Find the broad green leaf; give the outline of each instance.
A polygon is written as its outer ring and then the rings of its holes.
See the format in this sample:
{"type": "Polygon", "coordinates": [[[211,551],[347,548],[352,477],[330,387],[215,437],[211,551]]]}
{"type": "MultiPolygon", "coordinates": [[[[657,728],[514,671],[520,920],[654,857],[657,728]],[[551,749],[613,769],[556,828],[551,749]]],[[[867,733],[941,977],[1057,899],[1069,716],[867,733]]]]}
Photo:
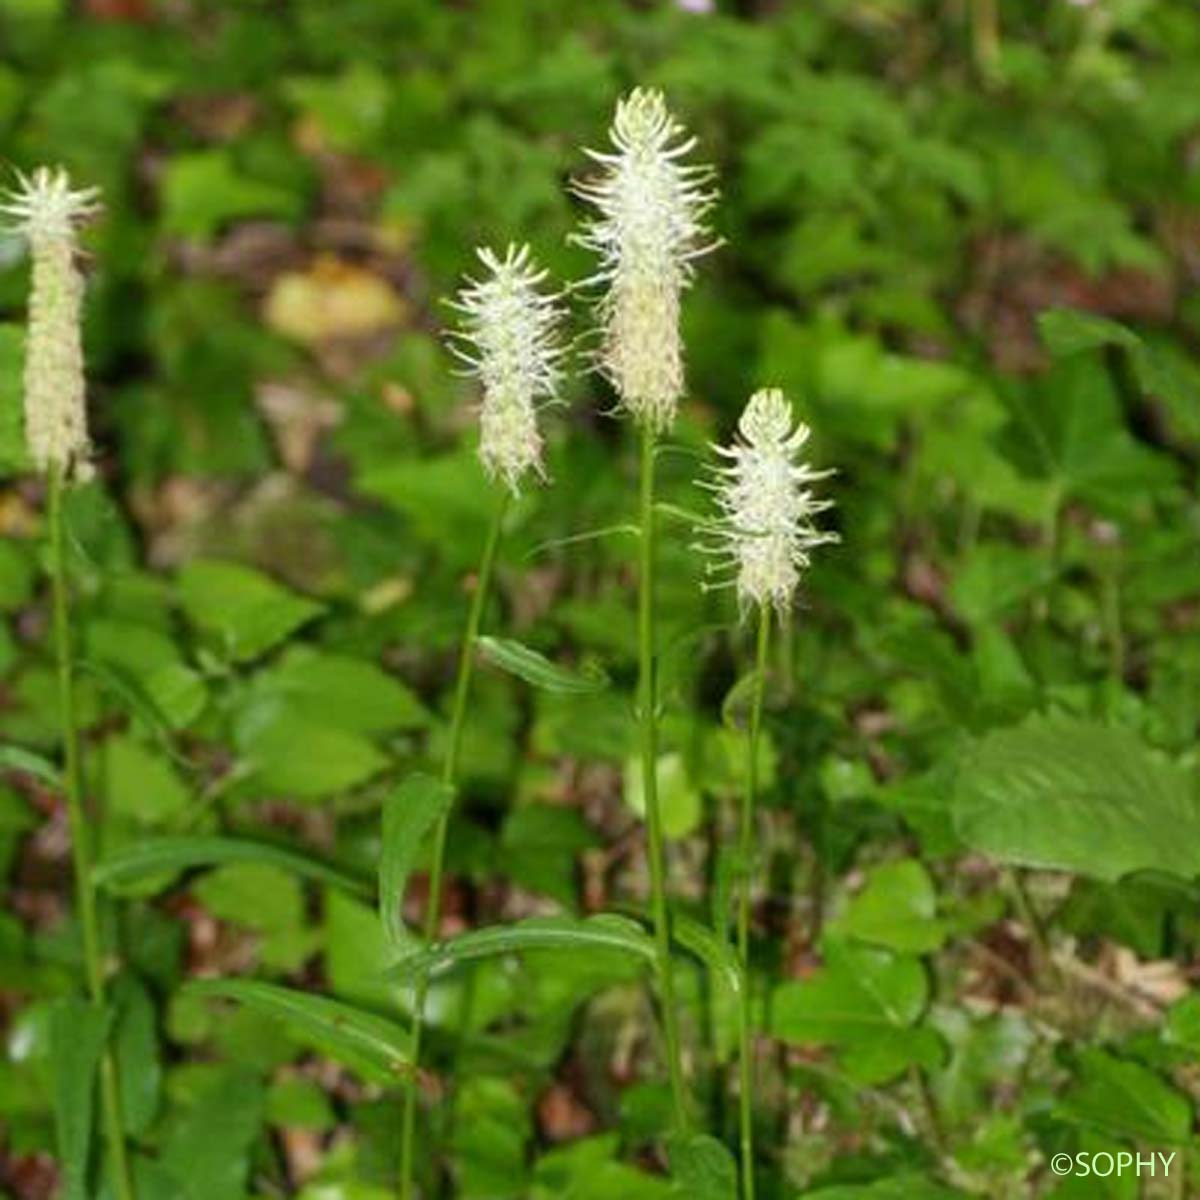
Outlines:
{"type": "Polygon", "coordinates": [[[220,920],[253,931],[258,935],[256,949],[259,961],[266,967],[285,972],[296,971],[317,947],[318,935],[304,920],[304,894],[299,879],[292,873],[274,865],[260,862],[243,862],[222,865],[198,878],[191,886],[191,892],[207,911],[220,920]]]}
{"type": "Polygon", "coordinates": [[[190,1101],[171,1123],[163,1141],[158,1161],[174,1179],[180,1200],[226,1200],[247,1195],[251,1148],[260,1134],[265,1094],[259,1075],[239,1065],[203,1068],[203,1086],[197,1088],[193,1075],[190,1101]]]}
{"type": "Polygon", "coordinates": [[[947,923],[936,916],[937,898],[932,880],[923,864],[918,859],[904,859],[879,865],[870,871],[865,887],[851,901],[836,923],[835,929],[841,934],[901,952],[928,953],[941,947],[947,936],[947,923]]]}
{"type": "Polygon", "coordinates": [[[737,1167],[732,1155],[723,1143],[710,1135],[702,1133],[690,1133],[671,1140],[669,1155],[675,1193],[690,1200],[738,1200],[737,1167]]]}
{"type": "Polygon", "coordinates": [[[1126,427],[1111,379],[1101,363],[1091,356],[1076,356],[1058,361],[1050,372],[1033,386],[1012,384],[1006,392],[1013,421],[1003,437],[1006,451],[1023,474],[1049,481],[1061,498],[1082,500],[1104,513],[1122,516],[1145,509],[1154,493],[1170,485],[1177,473],[1169,459],[1133,437],[1126,427]]]}
{"type": "Polygon", "coordinates": [[[167,233],[192,238],[209,238],[225,223],[237,217],[257,216],[296,217],[302,202],[293,190],[247,177],[239,173],[227,148],[175,154],[168,160],[162,186],[163,227],[167,233]]]}
{"type": "Polygon", "coordinates": [[[1095,314],[1071,309],[1052,309],[1043,312],[1037,317],[1038,330],[1048,350],[1055,356],[1065,356],[1111,344],[1131,348],[1139,343],[1138,336],[1117,322],[1095,314]]]}
{"type": "Polygon", "coordinates": [[[612,914],[601,914],[582,919],[564,917],[532,918],[512,924],[484,927],[435,944],[412,955],[397,967],[397,972],[405,977],[438,972],[459,963],[529,950],[616,951],[640,958],[648,964],[655,963],[654,942],[637,922],[612,914]]]}
{"type": "Polygon", "coordinates": [[[940,1055],[940,1043],[934,1031],[917,1026],[929,999],[929,983],[923,966],[917,958],[829,939],[825,945],[825,965],[808,980],[786,982],[776,987],[771,1007],[774,1034],[788,1042],[803,1044],[827,1044],[840,1048],[845,1071],[860,1082],[882,1083],[917,1063],[932,1065],[940,1055]]]}
{"type": "Polygon", "coordinates": [[[1106,1135],[1150,1146],[1184,1144],[1189,1140],[1193,1119],[1192,1106],[1184,1094],[1167,1084],[1160,1076],[1141,1064],[1122,1060],[1098,1049],[1086,1049],[1080,1054],[1078,1080],[1062,1099],[1059,1110],[1066,1119],[1106,1135]]]}
{"type": "Polygon", "coordinates": [[[577,877],[578,858],[583,851],[598,846],[600,839],[577,808],[541,803],[529,803],[515,806],[505,818],[500,835],[498,867],[516,883],[553,897],[569,910],[576,906],[578,886],[577,877]]]}
{"type": "Polygon", "coordinates": [[[483,1200],[487,1197],[514,1197],[527,1195],[527,1145],[532,1133],[531,1114],[525,1098],[512,1079],[489,1076],[469,1075],[461,1081],[457,1101],[458,1119],[454,1126],[452,1151],[457,1179],[456,1191],[466,1199],[483,1200]]]}
{"type": "Polygon", "coordinates": [[[254,659],[286,638],[297,629],[322,613],[323,606],[284,587],[258,571],[237,563],[213,560],[193,560],[182,569],[178,578],[178,592],[181,606],[192,622],[216,637],[223,653],[238,663],[254,659]]]}
{"type": "Polygon", "coordinates": [[[142,722],[159,743],[166,753],[184,765],[189,764],[175,749],[171,738],[172,728],[170,721],[137,678],[119,667],[107,662],[82,660],[76,663],[77,670],[91,674],[98,679],[104,688],[124,706],[129,715],[142,722]]]}
{"type": "Polygon", "coordinates": [[[429,724],[430,716],[423,704],[410,689],[373,662],[348,656],[328,653],[297,645],[288,649],[277,664],[260,673],[253,683],[255,695],[263,699],[277,699],[307,719],[351,732],[370,735],[396,729],[419,729],[429,724]]]}
{"type": "Polygon", "coordinates": [[[167,757],[150,749],[134,737],[127,734],[119,734],[104,742],[101,756],[107,811],[148,826],[168,823],[186,813],[190,803],[190,794],[167,757]]]}
{"type": "Polygon", "coordinates": [[[384,802],[382,817],[382,843],[379,870],[380,913],[384,929],[392,946],[399,951],[412,949],[412,937],[403,920],[403,908],[408,879],[422,851],[426,838],[440,819],[449,813],[455,794],[451,785],[428,775],[417,773],[407,777],[384,802]]]}
{"type": "Polygon", "coordinates": [[[1191,774],[1148,750],[1136,736],[1124,729],[1061,717],[1034,716],[1020,726],[994,732],[977,742],[961,764],[954,797],[954,816],[958,834],[966,844],[1000,861],[1022,866],[1073,871],[1110,882],[1137,870],[1157,870],[1191,878],[1200,872],[1200,806],[1191,774]]]}
{"type": "Polygon", "coordinates": [[[577,672],[561,667],[534,650],[514,640],[480,636],[478,644],[485,659],[536,687],[553,692],[573,694],[601,691],[609,685],[608,677],[598,666],[589,665],[577,672]]]}
{"type": "MultiPolygon", "coordinates": [[[[699,789],[694,786],[688,775],[687,766],[681,753],[670,752],[659,756],[656,766],[657,796],[663,831],[667,837],[675,839],[686,837],[698,828],[703,816],[703,802],[699,789]]],[[[635,755],[626,760],[624,775],[624,793],[626,804],[641,819],[645,820],[645,791],[641,760],[635,755]]]]}
{"type": "Polygon", "coordinates": [[[236,743],[245,758],[243,763],[257,787],[300,799],[313,799],[349,791],[371,780],[388,766],[389,759],[371,740],[358,733],[309,718],[285,706],[267,703],[253,705],[239,717],[234,733],[236,743]]]}
{"type": "Polygon", "coordinates": [[[33,776],[57,791],[61,791],[65,785],[59,767],[38,753],[13,744],[2,744],[0,748],[0,769],[20,772],[33,776]]]}
{"type": "Polygon", "coordinates": [[[265,842],[242,839],[211,837],[165,837],[141,840],[107,855],[93,867],[93,879],[98,885],[115,887],[194,868],[233,863],[263,863],[279,867],[299,875],[352,892],[370,894],[371,888],[367,881],[302,854],[265,842]]]}
{"type": "Polygon", "coordinates": [[[286,1023],[307,1043],[319,1047],[322,1052],[380,1083],[394,1083],[408,1071],[410,1036],[406,1028],[365,1009],[320,995],[258,981],[222,979],[196,981],[186,985],[186,990],[194,994],[231,1000],[286,1023]]]}
{"type": "Polygon", "coordinates": [[[103,1009],[80,998],[66,997],[56,1002],[51,1012],[51,1048],[54,1071],[54,1105],[60,1163],[63,1167],[65,1200],[88,1200],[92,1193],[88,1185],[88,1169],[92,1139],[97,1070],[104,1050],[109,1024],[109,1014],[103,1009]]]}
{"type": "Polygon", "coordinates": [[[1200,1056],[1200,994],[1192,992],[1177,1001],[1167,1013],[1166,1037],[1169,1042],[1179,1046],[1195,1056],[1200,1056]]]}

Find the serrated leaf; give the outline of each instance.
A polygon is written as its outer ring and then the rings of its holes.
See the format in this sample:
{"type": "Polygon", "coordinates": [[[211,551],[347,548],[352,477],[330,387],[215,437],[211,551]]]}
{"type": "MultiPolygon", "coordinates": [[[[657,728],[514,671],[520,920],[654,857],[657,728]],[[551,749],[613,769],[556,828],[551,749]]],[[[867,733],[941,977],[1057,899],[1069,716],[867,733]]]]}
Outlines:
{"type": "Polygon", "coordinates": [[[274,865],[304,877],[352,892],[370,894],[371,888],[367,881],[307,856],[266,842],[218,837],[168,837],[143,840],[108,854],[93,867],[92,878],[97,885],[114,887],[199,867],[236,863],[258,863],[274,865]]]}
{"type": "Polygon", "coordinates": [[[991,733],[976,743],[961,764],[954,795],[954,818],[958,834],[966,844],[1002,862],[1031,867],[1073,871],[1110,882],[1137,870],[1160,870],[1192,879],[1200,870],[1200,806],[1191,774],[1150,751],[1136,736],[1126,730],[1068,718],[1035,716],[1019,726],[991,733]]]}
{"type": "Polygon", "coordinates": [[[1192,1107],[1185,1096],[1148,1068],[1138,1063],[1121,1060],[1098,1049],[1087,1049],[1081,1055],[1078,1081],[1065,1095],[1060,1106],[1062,1115],[1073,1122],[1113,1137],[1150,1145],[1182,1145],[1188,1141],[1193,1119],[1192,1107]]]}
{"type": "Polygon", "coordinates": [[[736,1162],[725,1145],[710,1135],[702,1133],[692,1133],[677,1137],[670,1142],[669,1156],[674,1192],[691,1200],[736,1200],[738,1194],[736,1162]]]}
{"type": "Polygon", "coordinates": [[[410,1035],[406,1028],[376,1014],[339,1000],[263,982],[248,980],[220,979],[196,981],[184,985],[186,993],[232,1000],[285,1023],[332,1058],[354,1068],[379,1083],[392,1083],[408,1072],[410,1059],[410,1035]]]}
{"type": "Polygon", "coordinates": [[[588,693],[604,690],[609,684],[608,676],[598,666],[590,665],[578,671],[573,671],[558,665],[536,651],[514,640],[480,636],[478,644],[485,659],[536,687],[552,692],[572,694],[588,693]]]}
{"type": "Polygon", "coordinates": [[[454,790],[451,785],[433,777],[419,773],[408,776],[384,802],[382,817],[382,844],[379,871],[380,912],[384,929],[393,948],[400,950],[411,950],[412,938],[403,920],[403,906],[408,879],[418,859],[427,836],[438,821],[449,811],[454,799],[454,790]]]}

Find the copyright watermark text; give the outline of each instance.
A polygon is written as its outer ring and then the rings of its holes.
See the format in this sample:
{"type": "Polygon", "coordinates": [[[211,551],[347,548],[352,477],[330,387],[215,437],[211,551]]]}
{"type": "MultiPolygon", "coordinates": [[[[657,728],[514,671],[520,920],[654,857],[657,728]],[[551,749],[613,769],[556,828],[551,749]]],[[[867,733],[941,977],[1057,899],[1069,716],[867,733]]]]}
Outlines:
{"type": "Polygon", "coordinates": [[[1080,1176],[1115,1177],[1130,1176],[1140,1178],[1169,1177],[1170,1167],[1177,1153],[1154,1152],[1145,1154],[1122,1151],[1114,1153],[1103,1151],[1094,1153],[1082,1152],[1074,1154],[1060,1153],[1053,1156],[1050,1161],[1051,1170],[1058,1176],[1075,1175],[1080,1176]]]}

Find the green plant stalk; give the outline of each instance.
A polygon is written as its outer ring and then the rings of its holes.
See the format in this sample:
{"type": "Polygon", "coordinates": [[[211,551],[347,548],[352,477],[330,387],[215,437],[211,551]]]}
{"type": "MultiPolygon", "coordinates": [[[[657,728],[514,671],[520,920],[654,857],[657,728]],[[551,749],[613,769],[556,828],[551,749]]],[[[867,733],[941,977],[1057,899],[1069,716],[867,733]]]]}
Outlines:
{"type": "Polygon", "coordinates": [[[639,517],[639,569],[638,639],[639,653],[638,712],[652,912],[662,1013],[661,1018],[677,1131],[686,1132],[691,1124],[683,1069],[670,938],[670,927],[666,892],[664,842],[657,786],[658,724],[655,652],[655,515],[654,508],[656,436],[648,424],[642,428],[641,443],[639,517]]]}
{"type": "Polygon", "coordinates": [[[761,605],[759,612],[754,685],[748,726],[746,783],[739,819],[739,853],[737,923],[737,947],[743,975],[743,983],[739,1000],[738,1032],[739,1036],[739,1115],[741,1170],[743,1185],[743,1200],[754,1200],[753,1109],[754,1066],[752,1053],[751,1022],[750,956],[749,952],[751,873],[750,864],[753,853],[754,816],[758,787],[758,753],[770,640],[771,612],[769,606],[761,605]]]}
{"type": "MultiPolygon", "coordinates": [[[[489,593],[509,497],[507,491],[501,491],[487,535],[459,655],[450,727],[440,776],[446,784],[455,785],[467,707],[474,670],[476,646],[489,593]]],[[[428,977],[422,974],[415,983],[412,1021],[411,1068],[405,1091],[402,1125],[400,1176],[400,1197],[409,1200],[413,1193],[414,1173],[414,1148],[419,1067],[423,1028],[423,1015],[428,992],[428,977]]],[[[436,938],[441,916],[441,896],[447,835],[451,813],[447,809],[435,826],[423,938],[427,944],[436,938]]]]}
{"type": "MultiPolygon", "coordinates": [[[[72,642],[63,501],[64,481],[60,467],[53,467],[48,476],[48,519],[50,538],[50,566],[60,722],[62,729],[65,789],[71,838],[74,876],[88,994],[94,1005],[106,1006],[106,990],[94,884],[91,878],[90,834],[84,809],[81,757],[75,707],[73,646],[72,642]]],[[[110,1047],[104,1049],[99,1068],[102,1117],[112,1185],[119,1200],[134,1200],[124,1136],[119,1081],[115,1058],[110,1047]]]]}

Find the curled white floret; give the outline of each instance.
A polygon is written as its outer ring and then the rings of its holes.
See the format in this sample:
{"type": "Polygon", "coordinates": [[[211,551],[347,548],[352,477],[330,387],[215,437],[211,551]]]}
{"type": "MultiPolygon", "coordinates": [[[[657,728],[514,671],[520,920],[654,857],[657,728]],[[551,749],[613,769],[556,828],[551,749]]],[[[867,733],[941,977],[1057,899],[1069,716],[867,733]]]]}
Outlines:
{"type": "Polygon", "coordinates": [[[81,336],[81,310],[84,286],[78,267],[77,228],[98,210],[96,189],[72,190],[66,171],[42,167],[29,176],[18,175],[17,186],[0,197],[0,218],[9,229],[28,240],[32,264],[24,377],[24,410],[26,441],[32,461],[40,471],[56,470],[64,477],[87,473],[90,448],[86,421],[84,365],[81,336]]]}
{"type": "Polygon", "coordinates": [[[515,494],[528,470],[543,476],[542,441],[537,422],[539,402],[557,398],[563,352],[558,336],[562,314],[557,295],[542,291],[548,273],[536,266],[527,246],[509,246],[503,258],[483,247],[476,252],[487,273],[482,279],[468,279],[451,306],[460,314],[460,327],[450,333],[453,351],[482,383],[479,454],[488,476],[502,480],[515,494]]]}
{"type": "Polygon", "coordinates": [[[578,195],[597,208],[600,216],[588,223],[578,240],[598,255],[601,264],[593,280],[604,287],[597,307],[602,336],[598,364],[635,420],[661,433],[671,427],[684,386],[683,348],[679,325],[681,293],[692,280],[694,260],[715,246],[704,219],[716,196],[708,187],[714,172],[708,167],[682,163],[696,142],[671,115],[660,91],[636,89],[618,102],[610,136],[614,152],[586,151],[602,170],[573,186],[578,195]]]}
{"type": "Polygon", "coordinates": [[[708,485],[715,493],[719,516],[713,527],[712,541],[705,547],[716,555],[714,570],[736,587],[740,609],[771,604],[782,612],[791,604],[804,569],[810,565],[810,551],[816,546],[837,540],[836,534],[818,529],[813,519],[832,505],[815,497],[811,485],[832,472],[815,470],[799,457],[811,431],[794,417],[789,403],[778,389],[764,389],[752,395],[739,421],[737,438],[729,445],[714,447],[723,460],[708,485]]]}

